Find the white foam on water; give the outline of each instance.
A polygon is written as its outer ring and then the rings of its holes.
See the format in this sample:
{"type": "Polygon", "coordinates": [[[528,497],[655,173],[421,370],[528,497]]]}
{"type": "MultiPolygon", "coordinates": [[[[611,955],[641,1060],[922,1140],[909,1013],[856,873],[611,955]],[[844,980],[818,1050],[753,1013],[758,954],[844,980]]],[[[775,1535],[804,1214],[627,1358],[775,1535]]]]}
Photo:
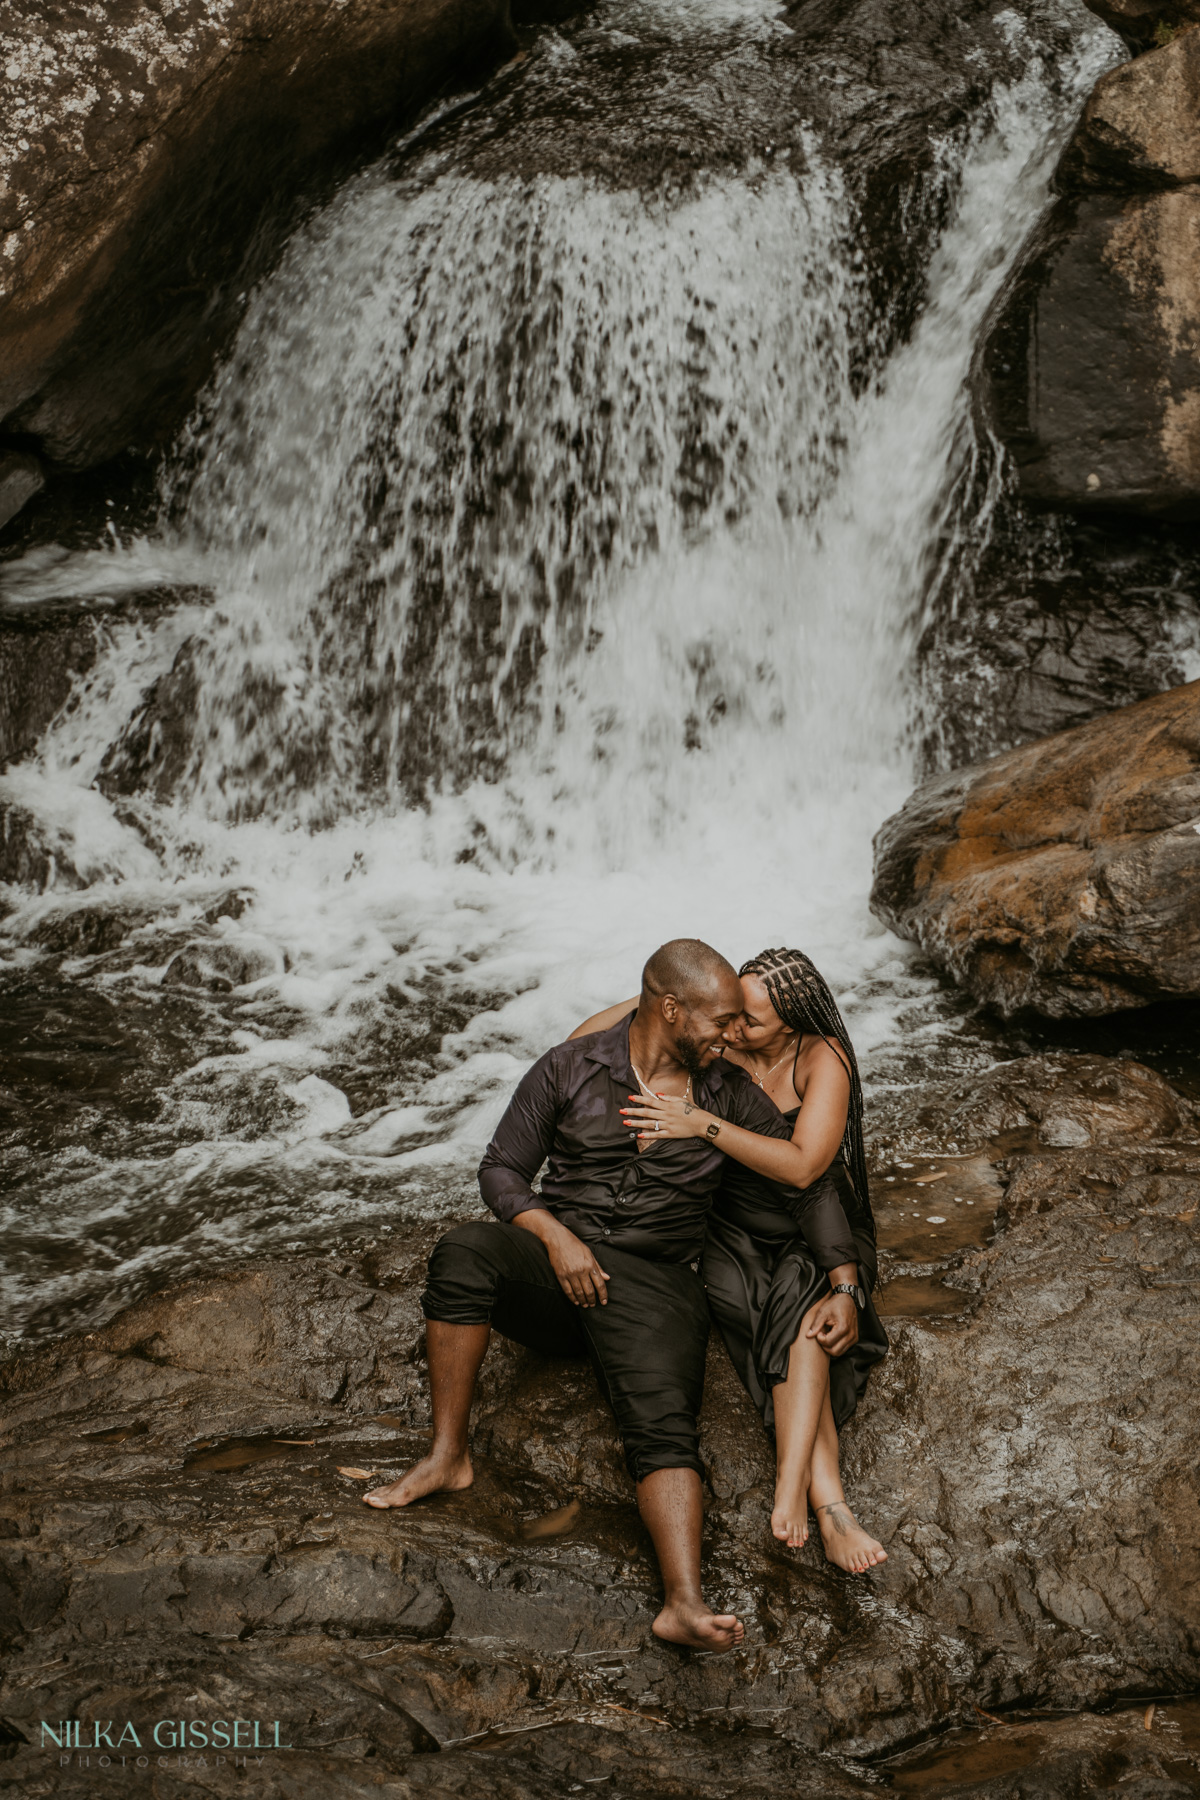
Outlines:
{"type": "MultiPolygon", "coordinates": [[[[222,1202],[196,1214],[196,1245],[219,1229],[282,1246],[331,1207],[370,1227],[420,1178],[465,1180],[521,1069],[590,1011],[633,992],[647,951],[674,934],[707,937],[736,962],[770,943],[803,946],[832,980],[866,1061],[929,987],[867,910],[872,833],[910,790],[911,662],[930,587],[960,525],[958,478],[971,452],[966,375],[983,317],[1040,209],[1064,131],[1113,48],[1100,28],[1052,81],[1037,58],[968,139],[944,148],[956,198],[931,266],[926,304],[911,338],[857,395],[850,366],[864,311],[851,204],[813,149],[805,172],[764,171],[751,183],[715,179],[670,211],[579,179],[360,178],[297,239],[254,303],[188,452],[184,525],[134,559],[214,589],[214,606],[123,629],[20,780],[72,796],[105,877],[149,878],[140,839],[120,871],[121,845],[81,810],[105,803],[86,791],[142,688],[195,633],[200,706],[176,797],[151,808],[166,892],[215,877],[256,887],[253,928],[286,950],[289,968],[267,985],[300,1022],[283,1044],[248,1022],[232,1067],[276,1070],[296,1105],[273,1146],[217,1142],[128,1174],[140,1196],[189,1213],[202,1174],[275,1160],[291,1209],[260,1206],[253,1225],[222,1202]],[[497,997],[445,1041],[434,1078],[355,1125],[320,1069],[376,1017],[388,989],[413,996],[430,973],[497,997]],[[425,728],[438,763],[457,769],[417,806],[409,797],[425,728]],[[370,783],[363,776],[363,701],[383,697],[370,783]]],[[[90,1176],[99,1210],[116,1205],[116,1167],[90,1176]]]]}

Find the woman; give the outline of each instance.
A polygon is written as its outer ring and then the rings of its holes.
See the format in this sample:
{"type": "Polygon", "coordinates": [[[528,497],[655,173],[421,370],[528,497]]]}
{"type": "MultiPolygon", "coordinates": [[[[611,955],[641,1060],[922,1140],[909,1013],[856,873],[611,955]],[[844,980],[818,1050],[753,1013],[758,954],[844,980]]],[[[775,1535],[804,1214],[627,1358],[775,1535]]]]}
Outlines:
{"type": "MultiPolygon", "coordinates": [[[[859,1527],[845,1501],[838,1465],[837,1430],[854,1411],[872,1366],[887,1352],[887,1339],[870,1298],[878,1267],[864,1153],[862,1088],[852,1045],[831,991],[809,958],[797,950],[767,950],[741,968],[744,1010],[725,1052],[794,1123],[791,1140],[773,1140],[724,1122],[718,1143],[731,1161],[712,1213],[702,1269],[711,1307],[738,1373],[777,1440],[777,1478],[771,1531],[794,1548],[807,1542],[809,1505],[817,1519],[827,1557],[844,1570],[858,1574],[887,1560],[882,1546],[859,1527]],[[773,1184],[800,1191],[782,1195],[773,1184]]],[[[712,1115],[679,1099],[643,1093],[622,1110],[641,1136],[704,1136],[712,1115]]],[[[636,999],[588,1020],[573,1036],[606,1028],[636,1006],[636,999]]]]}

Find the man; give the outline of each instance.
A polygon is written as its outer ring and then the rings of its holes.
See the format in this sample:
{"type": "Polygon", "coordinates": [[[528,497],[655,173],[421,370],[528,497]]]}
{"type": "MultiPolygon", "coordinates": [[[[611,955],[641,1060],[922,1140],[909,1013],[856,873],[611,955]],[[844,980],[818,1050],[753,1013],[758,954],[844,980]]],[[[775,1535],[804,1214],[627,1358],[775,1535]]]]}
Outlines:
{"type": "Polygon", "coordinates": [[[433,1251],[424,1299],[435,1442],[428,1455],[399,1481],[365,1497],[375,1507],[403,1506],[433,1491],[465,1489],[473,1482],[467,1431],[474,1384],[493,1329],[548,1355],[589,1355],[620,1428],[640,1512],[653,1541],[664,1581],[665,1603],[652,1628],[660,1638],[695,1648],[724,1652],[743,1640],[743,1627],[734,1615],[712,1613],[703,1600],[700,1578],[702,1503],[698,1432],[709,1318],[702,1282],[691,1266],[703,1248],[706,1213],[725,1166],[718,1141],[722,1119],[771,1136],[788,1137],[791,1127],[742,1070],[720,1063],[727,1031],[743,1009],[740,982],[731,964],[700,940],[677,939],[661,947],[646,964],[636,1014],[605,1031],[561,1044],[542,1057],[520,1082],[480,1166],[480,1191],[500,1223],[467,1223],[450,1231],[433,1251]],[[640,1091],[676,1095],[715,1114],[708,1137],[649,1141],[642,1151],[619,1109],[640,1091]],[[530,1185],[548,1160],[539,1196],[530,1185]]]}

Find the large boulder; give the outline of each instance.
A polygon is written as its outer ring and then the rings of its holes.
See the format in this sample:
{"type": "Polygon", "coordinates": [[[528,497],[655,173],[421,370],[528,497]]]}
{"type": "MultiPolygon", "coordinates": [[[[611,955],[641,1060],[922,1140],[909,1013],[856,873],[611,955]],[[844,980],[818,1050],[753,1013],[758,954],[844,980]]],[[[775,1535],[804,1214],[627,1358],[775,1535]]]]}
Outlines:
{"type": "Polygon", "coordinates": [[[917,940],[940,968],[1006,1016],[1027,1007],[1055,1017],[1104,1013],[1171,997],[1200,996],[1200,682],[1192,682],[1047,739],[930,781],[877,834],[872,909],[900,935],[917,940]]]}
{"type": "Polygon", "coordinates": [[[246,290],[294,216],[296,197],[315,181],[328,181],[448,77],[460,78],[511,40],[506,0],[264,0],[122,0],[100,7],[75,0],[48,8],[38,0],[12,0],[0,35],[6,101],[0,120],[0,428],[65,468],[80,469],[162,436],[191,397],[246,290]]]}
{"type": "Polygon", "coordinates": [[[1013,457],[1023,497],[1040,504],[1107,511],[1120,510],[1186,521],[1200,517],[1200,369],[1192,349],[1200,329],[1200,189],[1190,186],[1147,195],[1090,194],[1057,208],[984,348],[986,412],[1013,457]]]}
{"type": "Polygon", "coordinates": [[[1165,44],[1100,78],[1058,174],[1063,198],[1035,237],[1012,289],[1004,296],[981,356],[983,410],[1013,456],[1023,496],[1039,504],[1190,520],[1200,517],[1200,367],[1194,353],[1200,322],[1200,134],[1200,30],[1191,25],[1165,44]]]}
{"type": "Polygon", "coordinates": [[[1100,79],[1090,96],[1082,120],[1064,160],[1063,173],[1067,179],[1101,187],[1146,185],[1150,189],[1187,184],[1200,179],[1200,27],[1190,26],[1158,50],[1125,63],[1100,79]]]}

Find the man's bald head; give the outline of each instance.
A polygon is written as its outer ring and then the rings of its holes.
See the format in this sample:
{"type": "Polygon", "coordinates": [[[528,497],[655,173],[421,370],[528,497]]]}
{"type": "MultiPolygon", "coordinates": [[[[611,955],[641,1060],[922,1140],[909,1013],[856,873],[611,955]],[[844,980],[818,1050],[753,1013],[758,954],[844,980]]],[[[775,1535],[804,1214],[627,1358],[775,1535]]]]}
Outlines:
{"type": "Polygon", "coordinates": [[[721,990],[731,991],[730,983],[737,984],[736,972],[728,960],[710,946],[698,939],[682,938],[667,942],[652,955],[644,967],[642,979],[642,995],[651,1000],[657,1000],[668,994],[674,995],[685,1008],[690,1009],[698,1003],[711,998],[721,990]]]}
{"type": "Polygon", "coordinates": [[[637,1021],[646,1029],[655,1032],[673,1057],[696,1077],[724,1050],[724,1032],[743,1009],[741,983],[732,965],[710,946],[698,939],[675,939],[661,946],[645,964],[637,1021]]]}

